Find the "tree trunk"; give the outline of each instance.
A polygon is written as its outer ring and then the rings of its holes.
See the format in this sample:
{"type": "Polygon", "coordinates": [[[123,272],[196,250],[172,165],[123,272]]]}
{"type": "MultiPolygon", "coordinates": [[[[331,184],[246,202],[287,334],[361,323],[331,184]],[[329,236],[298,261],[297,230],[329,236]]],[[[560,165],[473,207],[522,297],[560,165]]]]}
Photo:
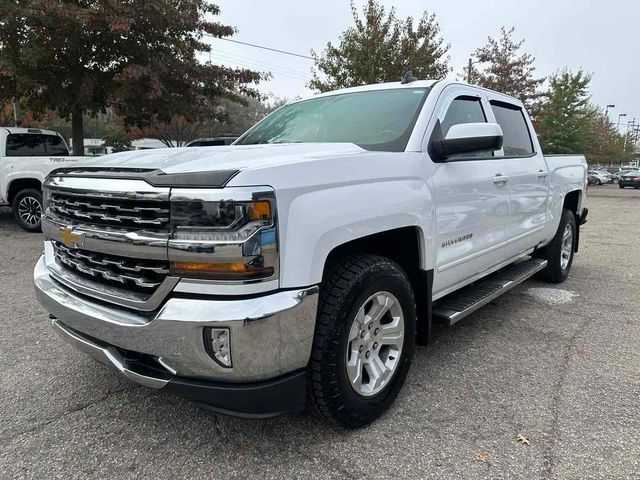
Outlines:
{"type": "Polygon", "coordinates": [[[82,110],[78,107],[74,107],[72,113],[72,143],[73,155],[80,156],[84,156],[84,135],[83,118],[83,114],[82,110]]]}

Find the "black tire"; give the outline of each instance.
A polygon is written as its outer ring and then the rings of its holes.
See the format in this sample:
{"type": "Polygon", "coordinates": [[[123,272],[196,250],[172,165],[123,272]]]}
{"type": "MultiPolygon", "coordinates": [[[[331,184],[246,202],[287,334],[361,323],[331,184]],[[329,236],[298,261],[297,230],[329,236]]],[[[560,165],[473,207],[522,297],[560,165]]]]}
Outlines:
{"type": "Polygon", "coordinates": [[[40,232],[41,230],[42,198],[42,194],[40,190],[32,189],[24,189],[17,193],[12,203],[12,210],[16,221],[21,228],[28,232],[40,232]]]}
{"type": "Polygon", "coordinates": [[[623,186],[624,185],[619,184],[619,188],[622,189],[626,188],[623,186]]]}
{"type": "Polygon", "coordinates": [[[595,185],[599,185],[598,186],[602,184],[602,183],[600,179],[596,179],[595,181],[595,185]]]}
{"type": "Polygon", "coordinates": [[[384,257],[373,255],[357,255],[344,258],[328,268],[321,287],[316,328],[308,374],[308,402],[312,411],[333,423],[348,428],[362,427],[382,415],[394,401],[405,381],[414,352],[416,320],[416,305],[409,279],[399,265],[384,257]],[[351,386],[347,372],[347,350],[349,346],[349,331],[359,309],[370,297],[379,292],[390,292],[398,299],[404,319],[404,337],[399,359],[391,377],[381,391],[371,396],[363,396],[351,386]]]}
{"type": "Polygon", "coordinates": [[[558,229],[552,241],[545,247],[535,252],[534,256],[548,260],[547,267],[538,274],[538,278],[544,281],[555,283],[560,283],[565,281],[571,269],[574,256],[577,228],[575,216],[571,210],[563,209],[558,229]],[[562,252],[563,236],[568,225],[570,226],[572,235],[571,242],[571,248],[568,262],[564,268],[562,265],[561,256],[562,252]]]}

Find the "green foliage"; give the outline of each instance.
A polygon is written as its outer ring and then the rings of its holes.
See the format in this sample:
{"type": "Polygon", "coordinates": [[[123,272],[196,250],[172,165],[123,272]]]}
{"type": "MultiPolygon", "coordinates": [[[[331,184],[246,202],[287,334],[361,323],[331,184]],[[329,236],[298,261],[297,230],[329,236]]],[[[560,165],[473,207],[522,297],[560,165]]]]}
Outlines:
{"type": "Polygon", "coordinates": [[[594,126],[592,120],[595,113],[589,103],[589,97],[588,86],[592,76],[579,69],[575,74],[567,70],[563,70],[556,73],[549,78],[549,89],[546,100],[542,106],[540,114],[537,119],[537,131],[543,151],[552,154],[568,154],[582,152],[595,140],[592,135],[594,126]]]}
{"type": "Polygon", "coordinates": [[[520,99],[526,106],[529,112],[535,116],[541,99],[544,95],[539,90],[545,79],[541,78],[534,78],[535,69],[534,64],[536,58],[526,53],[520,53],[524,40],[518,41],[513,40],[514,27],[508,30],[502,26],[500,37],[496,39],[489,37],[486,44],[475,51],[473,55],[482,66],[481,69],[472,68],[464,78],[470,78],[470,83],[478,85],[510,95],[520,99]]]}
{"type": "Polygon", "coordinates": [[[132,145],[131,138],[127,134],[121,133],[114,133],[113,135],[107,136],[103,138],[105,147],[111,147],[113,153],[117,153],[130,150],[132,145]]]}
{"type": "Polygon", "coordinates": [[[566,69],[557,72],[549,78],[549,90],[536,121],[536,128],[543,151],[549,154],[562,154],[585,153],[590,164],[625,163],[631,160],[631,147],[626,152],[624,136],[619,134],[610,120],[600,108],[590,103],[589,86],[591,75],[580,70],[574,73],[566,69]]]}
{"type": "Polygon", "coordinates": [[[197,61],[196,53],[211,49],[202,39],[204,33],[219,37],[234,35],[234,28],[210,20],[219,14],[219,8],[205,0],[131,0],[127,1],[97,0],[6,0],[0,10],[0,99],[20,99],[25,107],[35,112],[54,110],[64,118],[73,117],[74,146],[82,147],[82,113],[97,114],[111,105],[127,125],[145,126],[158,121],[168,121],[176,114],[192,120],[202,116],[216,116],[212,106],[221,98],[239,99],[241,95],[258,97],[257,91],[251,86],[264,77],[259,73],[245,69],[234,69],[197,61]]]}
{"type": "Polygon", "coordinates": [[[310,88],[324,91],[353,86],[383,82],[399,81],[407,70],[411,70],[416,78],[429,79],[442,79],[450,71],[447,53],[450,47],[440,36],[440,27],[434,14],[430,14],[425,11],[417,23],[414,18],[408,16],[405,20],[397,19],[394,7],[388,11],[375,0],[368,0],[361,18],[352,0],[351,6],[354,24],[341,35],[339,45],[334,46],[330,41],[322,54],[312,53],[316,63],[312,79],[309,84],[310,88]]]}

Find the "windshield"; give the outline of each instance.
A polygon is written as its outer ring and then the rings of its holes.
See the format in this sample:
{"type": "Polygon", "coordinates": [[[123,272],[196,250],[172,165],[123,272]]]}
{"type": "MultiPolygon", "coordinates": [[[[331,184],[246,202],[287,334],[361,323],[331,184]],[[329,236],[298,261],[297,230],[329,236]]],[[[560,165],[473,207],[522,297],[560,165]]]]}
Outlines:
{"type": "Polygon", "coordinates": [[[288,105],[274,112],[239,139],[235,144],[305,143],[313,142],[328,143],[353,143],[367,150],[400,152],[405,149],[421,108],[429,92],[429,88],[401,88],[389,90],[380,90],[341,94],[317,98],[288,105]]]}

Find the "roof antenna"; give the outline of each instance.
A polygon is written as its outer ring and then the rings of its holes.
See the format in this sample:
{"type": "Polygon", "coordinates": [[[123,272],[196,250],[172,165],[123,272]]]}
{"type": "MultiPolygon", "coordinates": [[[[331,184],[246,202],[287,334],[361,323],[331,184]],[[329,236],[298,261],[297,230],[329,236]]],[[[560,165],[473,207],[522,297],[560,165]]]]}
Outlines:
{"type": "Polygon", "coordinates": [[[401,83],[402,84],[407,84],[419,80],[413,76],[411,71],[407,71],[402,78],[401,83]]]}

